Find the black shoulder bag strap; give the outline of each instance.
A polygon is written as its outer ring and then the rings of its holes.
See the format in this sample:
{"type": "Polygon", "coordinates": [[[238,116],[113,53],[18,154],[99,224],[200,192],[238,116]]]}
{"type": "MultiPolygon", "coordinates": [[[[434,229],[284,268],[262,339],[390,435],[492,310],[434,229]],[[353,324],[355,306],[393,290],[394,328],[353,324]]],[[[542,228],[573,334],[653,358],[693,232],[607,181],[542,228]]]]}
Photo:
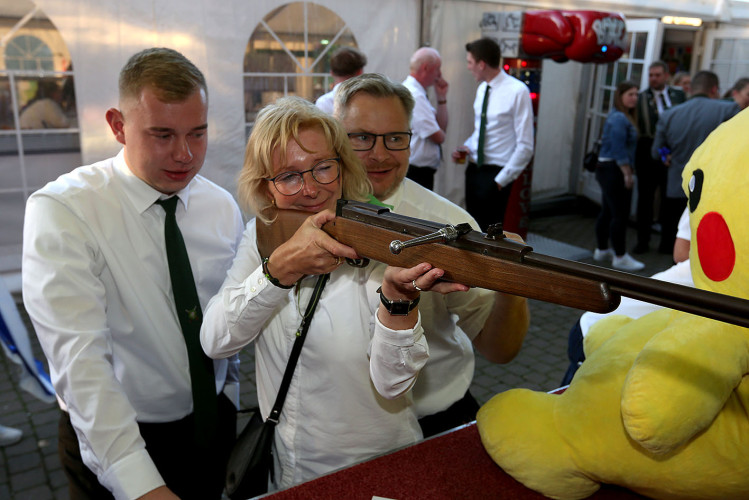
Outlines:
{"type": "Polygon", "coordinates": [[[319,276],[301,323],[296,333],[296,337],[274,406],[266,422],[276,425],[278,421],[293,375],[313,315],[324,287],[330,276],[329,274],[324,274],[319,276]]]}

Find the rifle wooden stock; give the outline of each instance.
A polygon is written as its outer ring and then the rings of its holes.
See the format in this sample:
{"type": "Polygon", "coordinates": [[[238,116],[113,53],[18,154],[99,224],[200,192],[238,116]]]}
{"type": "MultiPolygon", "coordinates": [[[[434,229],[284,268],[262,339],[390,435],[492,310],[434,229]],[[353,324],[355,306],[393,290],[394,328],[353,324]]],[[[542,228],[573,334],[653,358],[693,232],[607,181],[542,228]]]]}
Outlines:
{"type": "MultiPolygon", "coordinates": [[[[540,254],[534,253],[531,247],[505,238],[491,239],[485,233],[471,231],[448,243],[431,243],[405,248],[398,255],[391,253],[389,246],[393,240],[405,241],[433,233],[445,225],[395,214],[382,207],[359,202],[339,200],[336,219],[324,225],[322,229],[338,241],[354,248],[361,257],[400,267],[411,267],[422,262],[427,262],[446,271],[442,279],[599,313],[609,312],[617,308],[621,295],[746,327],[749,327],[749,301],[733,297],[540,254]]],[[[289,239],[310,213],[283,210],[272,225],[258,224],[258,245],[261,255],[268,256],[278,246],[289,239]]]]}

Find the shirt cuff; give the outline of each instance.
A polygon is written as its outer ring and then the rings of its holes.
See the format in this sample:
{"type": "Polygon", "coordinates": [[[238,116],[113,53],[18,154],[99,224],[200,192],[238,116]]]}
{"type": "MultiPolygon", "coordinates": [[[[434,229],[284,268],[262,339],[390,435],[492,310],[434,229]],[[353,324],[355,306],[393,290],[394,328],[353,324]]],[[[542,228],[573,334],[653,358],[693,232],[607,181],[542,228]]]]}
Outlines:
{"type": "Polygon", "coordinates": [[[101,483],[110,489],[116,499],[136,499],[157,488],[166,485],[147,451],[143,449],[131,454],[109,467],[102,475],[100,479],[101,483]]]}
{"type": "Polygon", "coordinates": [[[422,337],[423,331],[421,327],[421,313],[417,310],[417,321],[412,329],[400,330],[393,330],[383,325],[376,312],[374,316],[376,322],[375,333],[383,342],[394,346],[403,347],[408,347],[413,345],[422,337]]]}

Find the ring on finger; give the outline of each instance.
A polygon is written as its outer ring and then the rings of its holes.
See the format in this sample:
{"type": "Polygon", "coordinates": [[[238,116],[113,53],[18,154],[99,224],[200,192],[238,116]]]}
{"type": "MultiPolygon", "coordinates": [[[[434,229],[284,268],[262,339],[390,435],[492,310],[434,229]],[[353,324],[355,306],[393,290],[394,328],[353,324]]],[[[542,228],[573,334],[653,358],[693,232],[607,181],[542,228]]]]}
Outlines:
{"type": "Polygon", "coordinates": [[[341,264],[342,260],[340,256],[336,256],[336,260],[335,265],[338,266],[341,264]]]}
{"type": "Polygon", "coordinates": [[[412,279],[412,284],[415,290],[419,291],[419,292],[423,291],[420,287],[416,286],[415,279],[413,281],[412,279]]]}

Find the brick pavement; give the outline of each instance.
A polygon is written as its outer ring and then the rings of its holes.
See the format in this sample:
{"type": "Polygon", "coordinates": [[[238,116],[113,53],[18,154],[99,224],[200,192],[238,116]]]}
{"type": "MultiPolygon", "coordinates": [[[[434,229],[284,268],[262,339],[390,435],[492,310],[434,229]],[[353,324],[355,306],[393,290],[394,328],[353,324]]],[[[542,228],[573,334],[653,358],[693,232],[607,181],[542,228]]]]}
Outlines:
{"type": "MultiPolygon", "coordinates": [[[[0,353],[0,423],[20,428],[24,431],[24,438],[16,445],[0,448],[0,499],[15,500],[67,500],[66,482],[57,457],[57,420],[60,413],[55,405],[43,404],[16,386],[18,368],[0,353]]],[[[582,311],[537,301],[530,301],[531,325],[521,353],[509,364],[497,366],[476,355],[476,373],[471,390],[482,404],[496,393],[515,387],[547,391],[557,387],[567,368],[566,353],[567,333],[582,311]]],[[[530,228],[532,233],[587,249],[594,248],[594,211],[587,203],[561,212],[534,214],[530,228]]],[[[253,357],[249,349],[242,353],[242,381],[241,400],[244,408],[255,403],[253,357]]],[[[641,257],[648,266],[639,274],[649,275],[669,267],[671,262],[668,256],[651,253],[641,257]]],[[[32,333],[32,342],[39,358],[41,353],[32,333]]],[[[628,241],[631,246],[634,242],[634,231],[630,230],[628,241]]],[[[580,262],[593,263],[592,258],[586,257],[580,262]]]]}

